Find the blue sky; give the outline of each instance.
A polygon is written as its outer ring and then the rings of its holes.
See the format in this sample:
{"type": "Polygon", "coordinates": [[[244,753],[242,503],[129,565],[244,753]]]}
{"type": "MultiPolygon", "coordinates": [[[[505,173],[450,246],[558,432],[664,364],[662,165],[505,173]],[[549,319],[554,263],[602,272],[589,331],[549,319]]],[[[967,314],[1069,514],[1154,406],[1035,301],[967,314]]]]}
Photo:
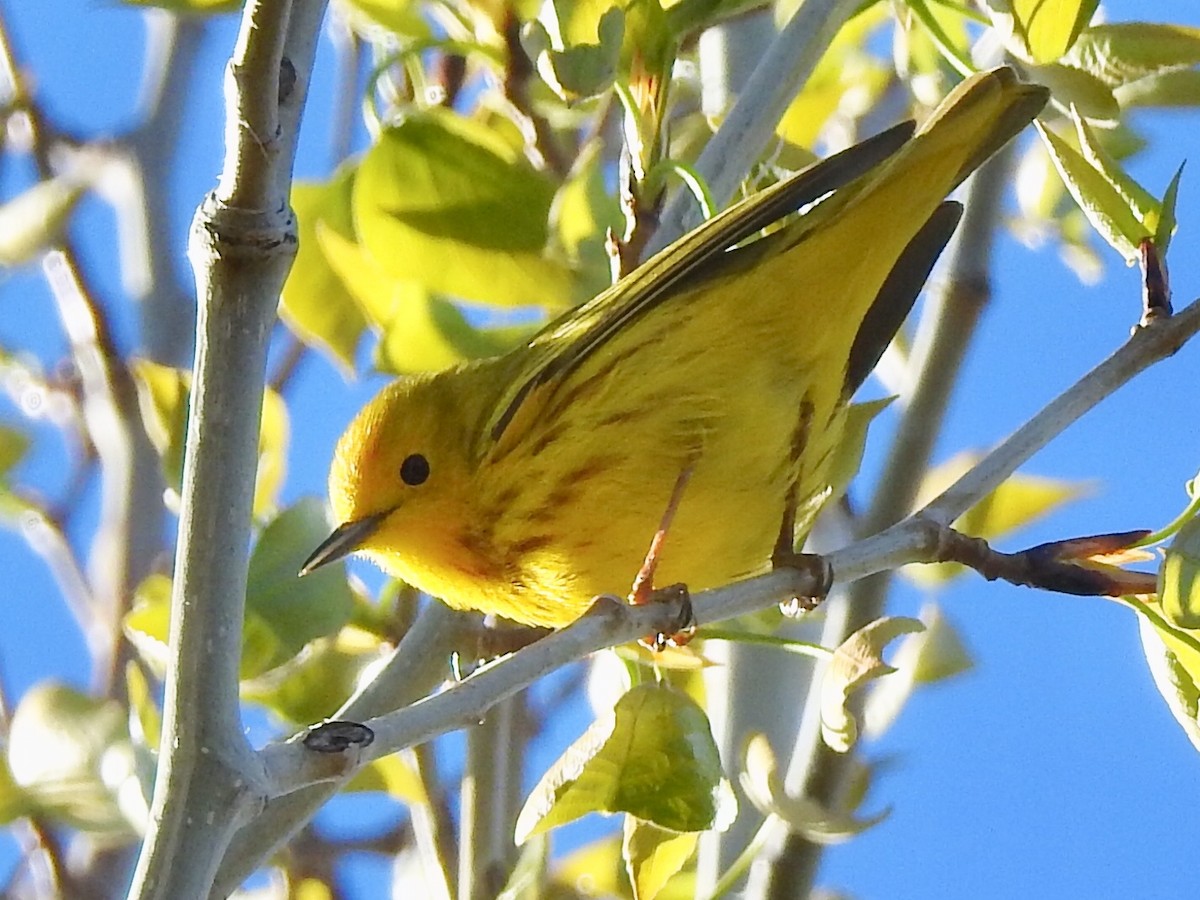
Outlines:
{"type": "MultiPolygon", "coordinates": [[[[1194,896],[1194,860],[1186,852],[1200,828],[1200,760],[1155,690],[1145,665],[1133,615],[1109,602],[1037,593],[970,577],[957,581],[938,598],[975,656],[976,668],[964,677],[919,693],[872,754],[891,759],[868,802],[868,809],[894,808],[887,822],[827,856],[819,883],[863,897],[1194,896]]],[[[1005,236],[997,247],[995,291],[957,389],[936,458],[994,444],[1121,343],[1137,316],[1138,277],[1110,253],[1102,283],[1084,288],[1048,249],[1034,254],[1005,236]]],[[[1140,377],[1038,455],[1028,472],[1095,483],[1092,495],[1019,534],[1007,548],[1081,534],[1162,526],[1186,504],[1182,485],[1200,469],[1196,385],[1200,383],[1199,343],[1140,377]]],[[[34,73],[39,97],[63,128],[87,135],[118,133],[135,119],[143,28],[140,14],[111,3],[43,0],[12,5],[4,14],[27,72],[34,73]]],[[[0,666],[13,699],[47,676],[86,685],[84,646],[45,568],[10,531],[0,531],[0,565],[8,585],[0,604],[0,666]]],[[[172,257],[184,272],[184,238],[195,204],[212,185],[221,162],[220,78],[237,22],[227,16],[204,40],[199,86],[186,98],[185,152],[172,177],[172,257]]],[[[312,355],[301,368],[291,395],[308,413],[294,420],[286,500],[321,493],[332,447],[346,421],[381,381],[347,385],[321,358],[312,355]]],[[[28,348],[52,361],[65,349],[52,304],[38,270],[0,274],[0,346],[28,348]]],[[[1163,111],[1135,117],[1151,146],[1132,164],[1132,173],[1153,192],[1161,192],[1180,160],[1200,154],[1200,113],[1163,111]]],[[[1200,175],[1185,171],[1171,270],[1177,307],[1199,292],[1200,262],[1190,251],[1200,233],[1200,175]]],[[[73,228],[102,296],[122,298],[107,207],[91,200],[73,228]]],[[[40,426],[34,459],[21,470],[23,478],[55,497],[63,484],[66,456],[53,428],[40,426]]],[[[1188,0],[1106,3],[1110,21],[1142,17],[1200,26],[1200,8],[1188,0]]],[[[330,162],[315,116],[306,134],[298,174],[318,178],[330,162]]],[[[585,725],[562,720],[538,754],[552,759],[585,725]]],[[[122,348],[137,346],[132,315],[117,309],[113,323],[122,348]]],[[[895,610],[914,612],[924,598],[902,587],[895,610]]],[[[14,859],[12,840],[0,836],[0,880],[14,859]]],[[[360,870],[354,897],[385,896],[360,870]]],[[[8,168],[0,176],[5,196],[28,175],[8,168]]],[[[76,527],[87,535],[95,516],[93,495],[76,527]]],[[[328,95],[318,89],[311,103],[316,116],[328,112],[328,95]]],[[[19,416],[6,395],[0,398],[0,423],[19,416]]]]}

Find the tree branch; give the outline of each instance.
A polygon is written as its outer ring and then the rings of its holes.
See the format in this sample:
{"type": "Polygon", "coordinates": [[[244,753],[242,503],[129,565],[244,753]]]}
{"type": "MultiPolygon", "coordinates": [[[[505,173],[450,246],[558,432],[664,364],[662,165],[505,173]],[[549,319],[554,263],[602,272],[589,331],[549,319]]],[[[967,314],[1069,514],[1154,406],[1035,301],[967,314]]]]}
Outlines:
{"type": "Polygon", "coordinates": [[[189,254],[196,274],[199,303],[197,350],[185,457],[170,636],[170,663],[164,703],[164,732],[149,833],[138,864],[131,895],[141,898],[188,898],[206,895],[236,829],[262,806],[266,790],[258,760],[242,735],[238,691],[248,545],[267,346],[279,294],[295,253],[297,236],[288,198],[299,120],[311,70],[324,0],[251,0],[244,9],[241,31],[226,75],[227,158],[216,189],[202,204],[193,223],[189,254]]]}

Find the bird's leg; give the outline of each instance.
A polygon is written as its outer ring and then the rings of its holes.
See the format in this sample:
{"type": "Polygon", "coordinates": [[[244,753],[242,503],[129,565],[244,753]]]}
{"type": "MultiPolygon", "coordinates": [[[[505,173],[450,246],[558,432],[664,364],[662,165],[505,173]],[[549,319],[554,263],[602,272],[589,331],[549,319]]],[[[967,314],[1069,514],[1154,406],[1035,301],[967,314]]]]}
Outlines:
{"type": "Polygon", "coordinates": [[[795,596],[779,604],[780,611],[787,617],[796,618],[820,605],[832,585],[833,573],[827,561],[820,555],[797,552],[794,548],[795,511],[794,504],[789,502],[786,507],[780,530],[771,559],[773,569],[784,567],[815,574],[821,589],[813,596],[795,596]]]}
{"type": "Polygon", "coordinates": [[[642,566],[635,578],[628,597],[630,603],[636,605],[674,600],[681,597],[681,613],[671,632],[662,632],[644,637],[641,642],[659,652],[667,646],[684,646],[694,635],[696,624],[686,586],[680,583],[660,590],[654,589],[654,577],[668,531],[695,466],[693,460],[685,466],[678,477],[658,528],[653,537],[642,566]]]}

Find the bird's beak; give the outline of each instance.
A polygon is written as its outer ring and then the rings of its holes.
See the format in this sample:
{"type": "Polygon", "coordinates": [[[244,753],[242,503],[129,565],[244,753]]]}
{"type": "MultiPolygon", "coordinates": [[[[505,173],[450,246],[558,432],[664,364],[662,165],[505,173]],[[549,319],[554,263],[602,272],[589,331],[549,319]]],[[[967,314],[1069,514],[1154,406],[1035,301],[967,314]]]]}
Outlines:
{"type": "Polygon", "coordinates": [[[327,564],[343,558],[358,549],[369,536],[375,532],[391,511],[388,510],[340,525],[319,545],[301,567],[298,574],[302,577],[327,564]]]}

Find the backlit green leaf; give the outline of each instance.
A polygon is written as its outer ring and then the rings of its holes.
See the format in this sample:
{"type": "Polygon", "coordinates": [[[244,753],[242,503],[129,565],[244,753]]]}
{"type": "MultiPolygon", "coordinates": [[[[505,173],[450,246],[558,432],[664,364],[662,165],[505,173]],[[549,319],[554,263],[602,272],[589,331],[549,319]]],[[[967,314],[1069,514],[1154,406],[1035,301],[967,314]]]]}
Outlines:
{"type": "Polygon", "coordinates": [[[1127,22],[1097,25],[1084,30],[1064,62],[1086,70],[1116,89],[1146,77],[1200,64],[1200,29],[1179,25],[1142,22],[1127,22]]]}
{"type": "Polygon", "coordinates": [[[484,127],[445,110],[430,110],[413,116],[386,131],[362,161],[353,190],[354,215],[361,241],[383,270],[396,279],[415,282],[432,292],[485,303],[510,306],[564,306],[571,297],[571,274],[566,267],[545,257],[548,213],[554,190],[553,184],[484,127]]]}
{"type": "Polygon", "coordinates": [[[665,829],[631,816],[626,816],[624,821],[622,855],[625,861],[635,900],[652,900],[658,896],[669,880],[679,873],[695,851],[700,835],[695,832],[677,832],[665,829]]]}
{"type": "Polygon", "coordinates": [[[79,177],[67,174],[38,182],[0,206],[0,265],[16,266],[28,261],[57,239],[73,208],[84,192],[86,186],[79,177]]]}
{"type": "Polygon", "coordinates": [[[326,352],[347,376],[353,372],[356,347],[366,324],[361,308],[328,260],[318,239],[318,228],[331,231],[351,241],[355,238],[350,209],[350,201],[355,172],[354,167],[345,167],[327,184],[298,183],[293,186],[291,203],[299,222],[299,250],[282,292],[280,317],[301,340],[326,352]]]}
{"type": "Polygon", "coordinates": [[[1095,12],[1100,0],[986,0],[986,5],[1007,48],[1021,58],[1034,63],[1046,63],[1057,59],[1067,53],[1095,12]]]}
{"type": "Polygon", "coordinates": [[[733,796],[722,776],[719,757],[703,710],[689,697],[664,685],[644,683],[624,694],[611,712],[599,718],[549,770],[527,800],[516,824],[517,843],[591,812],[624,812],[674,831],[700,831],[715,827],[724,828],[733,817],[733,796]]]}
{"type": "Polygon", "coordinates": [[[1200,629],[1200,516],[1187,522],[1177,533],[1165,553],[1163,562],[1159,572],[1159,599],[1164,617],[1174,627],[1189,630],[1200,629]]]}
{"type": "Polygon", "coordinates": [[[1136,261],[1140,239],[1151,236],[1152,231],[1141,223],[1127,200],[1112,182],[1088,162],[1087,158],[1065,140],[1035,121],[1035,125],[1049,150],[1056,167],[1076,202],[1099,234],[1128,262],[1136,261]]]}
{"type": "Polygon", "coordinates": [[[144,824],[145,803],[138,777],[138,766],[121,705],[112,700],[93,698],[63,684],[44,681],[27,691],[14,712],[8,733],[7,762],[13,780],[39,814],[78,829],[101,835],[133,837],[144,824]]]}
{"type": "MultiPolygon", "coordinates": [[[[181,481],[190,396],[191,373],[144,359],[135,359],[131,365],[138,391],[139,406],[147,435],[160,455],[167,487],[173,494],[177,505],[181,481]]],[[[264,394],[261,418],[258,459],[253,511],[256,517],[266,516],[273,510],[285,477],[289,427],[286,404],[278,393],[268,388],[264,394]]]]}
{"type": "Polygon", "coordinates": [[[246,617],[258,620],[278,642],[276,651],[271,658],[263,661],[257,672],[242,671],[245,678],[290,660],[309,641],[335,633],[350,619],[354,601],[341,565],[326,566],[302,578],[297,575],[303,561],[330,531],[323,504],[314,498],[305,498],[281,513],[264,528],[251,554],[247,582],[246,617]]]}

